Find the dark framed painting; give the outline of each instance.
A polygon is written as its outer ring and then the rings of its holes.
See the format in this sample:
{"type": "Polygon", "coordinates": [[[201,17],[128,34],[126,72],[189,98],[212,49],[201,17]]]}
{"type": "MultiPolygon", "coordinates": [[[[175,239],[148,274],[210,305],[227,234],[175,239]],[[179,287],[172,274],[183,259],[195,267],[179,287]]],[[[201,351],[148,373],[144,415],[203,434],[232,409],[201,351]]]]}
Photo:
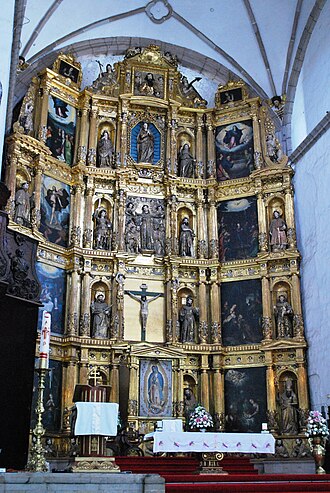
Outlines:
{"type": "Polygon", "coordinates": [[[59,70],[59,74],[67,78],[71,79],[74,83],[78,83],[79,72],[80,72],[77,68],[70,64],[62,60],[60,62],[59,70]]]}
{"type": "Polygon", "coordinates": [[[234,346],[248,344],[255,344],[261,342],[263,337],[262,328],[262,298],[261,281],[258,279],[251,280],[237,281],[222,283],[221,288],[221,310],[222,332],[222,340],[224,346],[234,346]]]}
{"type": "Polygon", "coordinates": [[[216,149],[216,165],[217,179],[219,182],[238,178],[247,177],[254,169],[254,155],[253,126],[251,120],[218,126],[216,129],[215,139],[216,149]]]}
{"type": "Polygon", "coordinates": [[[66,102],[56,96],[51,95],[49,96],[46,139],[46,144],[49,148],[53,156],[63,162],[71,166],[73,162],[76,125],[76,109],[66,102]]]}
{"type": "Polygon", "coordinates": [[[241,88],[234,88],[236,89],[231,89],[220,92],[220,100],[221,104],[226,104],[242,100],[243,99],[242,90],[241,88]]]}
{"type": "Polygon", "coordinates": [[[229,369],[225,371],[225,432],[253,433],[261,433],[262,423],[267,421],[266,416],[267,403],[266,382],[266,367],[252,367],[241,369],[229,369]]]}
{"type": "MultiPolygon", "coordinates": [[[[61,411],[62,389],[62,362],[50,359],[49,364],[49,371],[46,375],[45,382],[44,398],[43,403],[45,409],[42,418],[42,423],[46,431],[56,433],[61,430],[61,411]]],[[[38,385],[38,378],[35,373],[33,388],[31,415],[31,421],[30,425],[32,430],[36,425],[36,415],[35,411],[37,403],[38,385]]],[[[38,364],[38,360],[36,360],[36,365],[38,364]]]]}
{"type": "Polygon", "coordinates": [[[36,268],[37,274],[42,288],[40,298],[43,307],[39,308],[38,325],[38,329],[41,330],[42,314],[43,311],[47,311],[51,313],[51,333],[62,334],[64,333],[65,312],[66,286],[66,271],[62,269],[40,262],[36,262],[36,268]]]}
{"type": "Polygon", "coordinates": [[[255,196],[250,197],[220,202],[217,207],[218,232],[219,248],[219,258],[222,262],[226,261],[256,257],[259,251],[258,234],[257,201],[255,196]]]}
{"type": "Polygon", "coordinates": [[[41,191],[41,201],[40,206],[41,218],[39,231],[46,237],[47,241],[49,241],[64,247],[68,245],[70,213],[70,189],[69,185],[63,183],[49,176],[43,175],[41,191]]]}
{"type": "Polygon", "coordinates": [[[161,156],[161,135],[159,131],[153,123],[141,122],[131,129],[131,140],[130,153],[132,158],[138,163],[157,164],[161,156]]]}
{"type": "Polygon", "coordinates": [[[140,361],[140,396],[139,415],[149,417],[159,417],[172,416],[172,362],[168,360],[149,360],[145,359],[140,361]]]}
{"type": "Polygon", "coordinates": [[[143,96],[149,96],[159,98],[164,98],[164,73],[154,73],[142,71],[137,71],[134,75],[134,95],[143,96]]]}

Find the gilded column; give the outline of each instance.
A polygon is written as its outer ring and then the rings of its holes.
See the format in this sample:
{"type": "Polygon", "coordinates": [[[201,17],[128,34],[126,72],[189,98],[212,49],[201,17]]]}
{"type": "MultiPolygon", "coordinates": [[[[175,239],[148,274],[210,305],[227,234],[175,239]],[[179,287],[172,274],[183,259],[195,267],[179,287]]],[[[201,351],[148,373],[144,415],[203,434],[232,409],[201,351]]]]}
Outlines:
{"type": "Polygon", "coordinates": [[[210,296],[211,318],[211,342],[215,344],[221,343],[221,326],[220,319],[221,315],[220,302],[220,293],[219,286],[217,280],[217,269],[212,267],[211,272],[211,283],[210,296]]]}
{"type": "Polygon", "coordinates": [[[208,370],[209,366],[208,361],[208,355],[204,353],[201,357],[201,398],[202,404],[208,411],[209,409],[209,381],[208,370]]]}
{"type": "Polygon", "coordinates": [[[198,336],[199,342],[203,344],[208,342],[208,334],[207,311],[207,305],[208,307],[206,296],[206,273],[205,269],[200,269],[199,274],[199,287],[198,291],[199,295],[199,332],[198,336]]]}
{"type": "Polygon", "coordinates": [[[166,271],[165,294],[166,298],[165,303],[166,301],[166,318],[165,341],[168,343],[173,343],[174,339],[173,322],[173,317],[172,294],[172,286],[171,271],[168,265],[165,267],[166,271]]]}
{"type": "Polygon", "coordinates": [[[197,239],[198,237],[197,254],[198,258],[206,258],[207,251],[206,244],[206,229],[204,213],[204,209],[205,201],[202,189],[198,189],[196,193],[197,213],[197,239]]]}
{"type": "Polygon", "coordinates": [[[179,313],[178,315],[178,292],[179,284],[178,273],[177,269],[173,269],[172,271],[171,288],[170,286],[171,292],[171,299],[172,321],[173,342],[178,342],[180,338],[179,313]]]}
{"type": "Polygon", "coordinates": [[[91,325],[90,313],[91,297],[90,284],[91,280],[89,271],[83,274],[82,281],[81,306],[80,325],[80,335],[83,337],[90,337],[90,323],[91,325]]]}
{"type": "Polygon", "coordinates": [[[120,139],[120,150],[121,162],[121,166],[125,166],[126,161],[127,143],[127,125],[128,109],[127,104],[128,104],[126,100],[122,100],[122,110],[121,117],[120,122],[121,120],[120,139]]]}
{"type": "Polygon", "coordinates": [[[213,258],[217,259],[219,254],[218,240],[217,223],[217,212],[215,200],[215,192],[213,188],[209,189],[208,201],[209,205],[208,212],[208,226],[209,248],[209,257],[213,259],[213,258]]]}
{"type": "Polygon", "coordinates": [[[177,216],[177,199],[176,195],[173,194],[171,198],[171,218],[170,222],[171,228],[171,233],[170,238],[172,238],[172,251],[174,255],[178,255],[179,253],[178,233],[177,216]]]}
{"type": "Polygon", "coordinates": [[[287,226],[287,232],[288,246],[291,250],[296,248],[296,235],[295,231],[294,212],[293,200],[292,187],[290,184],[285,190],[285,218],[287,226]]]}
{"type": "Polygon", "coordinates": [[[221,359],[220,355],[214,355],[213,358],[213,396],[214,410],[214,414],[216,418],[216,431],[224,431],[224,418],[225,414],[224,403],[224,376],[221,370],[221,359]]]}
{"type": "Polygon", "coordinates": [[[267,412],[269,428],[271,433],[277,432],[276,406],[276,399],[275,378],[275,374],[271,360],[272,356],[270,352],[265,353],[267,366],[266,369],[266,381],[267,403],[267,412]]]}
{"type": "Polygon", "coordinates": [[[179,360],[178,364],[177,375],[177,405],[176,414],[178,418],[183,417],[184,413],[184,402],[183,397],[184,399],[183,378],[183,368],[181,367],[181,363],[179,360]]]}
{"type": "Polygon", "coordinates": [[[81,182],[72,187],[74,191],[74,206],[71,213],[71,217],[72,225],[70,233],[70,244],[73,246],[80,246],[81,242],[81,222],[82,200],[82,188],[83,186],[81,182]]]}
{"type": "Polygon", "coordinates": [[[62,402],[63,404],[62,409],[68,408],[72,407],[73,403],[73,398],[75,386],[78,382],[77,381],[77,366],[75,361],[71,361],[67,363],[64,363],[63,368],[63,375],[62,398],[62,402]]]}
{"type": "Polygon", "coordinates": [[[45,143],[46,138],[47,120],[48,116],[49,96],[49,87],[45,85],[41,85],[43,86],[40,89],[41,94],[40,103],[40,121],[38,131],[38,139],[44,141],[45,143]]]}
{"type": "Polygon", "coordinates": [[[110,402],[115,402],[119,403],[119,366],[117,363],[112,365],[111,374],[111,385],[110,398],[110,402]]]}
{"type": "Polygon", "coordinates": [[[208,178],[216,178],[216,164],[215,149],[214,130],[213,132],[212,116],[211,114],[207,114],[207,162],[208,174],[208,178]]]}
{"type": "Polygon", "coordinates": [[[89,146],[87,160],[87,164],[91,166],[96,166],[96,158],[97,138],[96,131],[97,121],[97,117],[98,113],[97,109],[92,108],[89,113],[90,120],[89,127],[89,146]]]}
{"type": "Polygon", "coordinates": [[[68,273],[68,305],[67,303],[68,309],[67,318],[66,335],[70,336],[74,336],[78,335],[79,306],[80,286],[80,277],[77,271],[74,270],[68,273]]]}
{"type": "Polygon", "coordinates": [[[33,197],[34,207],[31,214],[31,221],[33,229],[38,230],[40,223],[41,216],[40,215],[41,190],[42,182],[42,177],[44,170],[44,164],[39,156],[39,161],[35,169],[34,180],[34,195],[33,197]]]}
{"type": "Polygon", "coordinates": [[[300,291],[300,280],[298,275],[294,273],[292,276],[292,285],[293,289],[292,298],[292,306],[294,314],[293,323],[294,321],[294,336],[300,339],[304,339],[304,326],[303,322],[302,311],[300,291]]]}
{"type": "Polygon", "coordinates": [[[199,178],[203,178],[204,176],[203,155],[203,135],[202,131],[203,121],[203,115],[201,114],[197,114],[196,117],[196,124],[197,128],[196,135],[196,150],[197,172],[197,177],[199,178]]]}
{"type": "Polygon", "coordinates": [[[262,320],[263,336],[263,340],[272,340],[272,322],[271,301],[269,281],[267,277],[263,275],[262,280],[262,294],[263,316],[262,320]]]}
{"type": "Polygon", "coordinates": [[[172,205],[172,199],[170,195],[168,195],[165,200],[166,204],[166,217],[165,226],[166,230],[165,249],[165,255],[168,256],[172,255],[172,234],[171,221],[172,215],[171,217],[172,205]]]}
{"type": "Polygon", "coordinates": [[[84,107],[81,111],[80,122],[79,141],[78,145],[77,158],[78,163],[76,164],[84,165],[86,164],[87,150],[87,125],[88,109],[84,107]]]}
{"type": "Polygon", "coordinates": [[[172,105],[171,108],[171,113],[170,134],[170,151],[171,167],[171,171],[175,176],[177,173],[177,142],[176,138],[177,116],[177,106],[172,105]]]}
{"type": "Polygon", "coordinates": [[[138,361],[136,357],[131,357],[130,371],[129,382],[129,388],[128,411],[128,415],[132,417],[138,415],[138,361]]]}
{"type": "Polygon", "coordinates": [[[84,215],[84,219],[83,223],[85,228],[83,234],[83,248],[92,248],[93,228],[93,207],[94,185],[94,179],[90,176],[87,177],[87,182],[85,190],[85,200],[84,215]]]}
{"type": "Polygon", "coordinates": [[[114,222],[116,225],[116,230],[113,234],[113,249],[118,248],[119,251],[126,251],[125,244],[125,214],[126,200],[127,196],[124,189],[119,189],[117,196],[117,206],[115,210],[117,209],[117,214],[114,222]]]}
{"type": "Polygon", "coordinates": [[[260,252],[267,252],[268,250],[268,241],[267,226],[265,206],[263,198],[263,194],[259,191],[257,194],[257,210],[258,214],[259,232],[259,248],[260,252]]]}
{"type": "Polygon", "coordinates": [[[252,118],[253,123],[254,145],[254,163],[255,169],[260,169],[262,166],[262,161],[261,142],[261,138],[260,129],[259,118],[258,114],[254,114],[252,118]]]}
{"type": "Polygon", "coordinates": [[[79,366],[79,375],[78,382],[81,384],[88,384],[88,374],[89,370],[88,359],[88,352],[89,352],[88,348],[84,347],[85,348],[81,348],[81,352],[79,366]]]}
{"type": "Polygon", "coordinates": [[[297,357],[298,369],[297,373],[298,379],[297,383],[298,389],[298,400],[300,409],[309,409],[309,404],[308,395],[307,374],[304,362],[304,356],[303,349],[297,349],[297,357]]]}

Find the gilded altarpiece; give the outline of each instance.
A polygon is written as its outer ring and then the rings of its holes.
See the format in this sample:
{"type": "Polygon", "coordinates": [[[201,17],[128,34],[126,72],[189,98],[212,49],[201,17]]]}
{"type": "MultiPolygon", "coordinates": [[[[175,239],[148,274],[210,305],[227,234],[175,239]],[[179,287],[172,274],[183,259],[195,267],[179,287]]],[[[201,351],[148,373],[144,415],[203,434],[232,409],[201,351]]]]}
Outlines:
{"type": "Polygon", "coordinates": [[[58,379],[60,406],[60,426],[49,428],[59,456],[67,454],[70,434],[69,418],[75,384],[102,383],[111,386],[111,401],[119,402],[122,425],[143,433],[151,432],[159,416],[185,418],[184,388],[190,388],[197,402],[202,403],[214,417],[216,430],[260,431],[260,423],[267,421],[271,431],[289,442],[304,432],[308,403],[304,332],[300,298],[299,253],[296,246],[291,166],[282,152],[266,105],[258,98],[249,97],[249,88],[241,81],[231,81],[217,89],[214,108],[207,107],[207,102],[178,70],[176,57],[155,47],[129,49],[124,59],[100,74],[91,86],[81,90],[81,65],[70,55],[60,55],[52,69],[47,68],[34,78],[23,102],[21,113],[8,142],[6,181],[12,195],[8,210],[11,230],[26,232],[39,240],[40,275],[43,286],[43,304],[62,311],[51,337],[52,360],[62,366],[62,380],[58,379]],[[293,392],[290,429],[285,426],[285,390],[293,392]],[[61,287],[61,302],[54,288],[65,271],[66,287],[61,287]],[[26,199],[23,220],[20,199],[23,195],[26,199]],[[44,274],[48,268],[51,274],[48,284],[44,274]]]}

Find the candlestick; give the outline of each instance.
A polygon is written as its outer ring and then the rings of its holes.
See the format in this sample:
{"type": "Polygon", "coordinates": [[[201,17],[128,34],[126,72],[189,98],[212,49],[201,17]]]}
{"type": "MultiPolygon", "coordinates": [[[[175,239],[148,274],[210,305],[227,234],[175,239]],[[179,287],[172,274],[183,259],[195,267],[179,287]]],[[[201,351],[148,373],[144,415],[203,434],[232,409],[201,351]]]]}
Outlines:
{"type": "Polygon", "coordinates": [[[51,315],[48,311],[43,311],[40,339],[39,365],[38,367],[47,369],[49,366],[49,354],[51,326],[51,315]]]}

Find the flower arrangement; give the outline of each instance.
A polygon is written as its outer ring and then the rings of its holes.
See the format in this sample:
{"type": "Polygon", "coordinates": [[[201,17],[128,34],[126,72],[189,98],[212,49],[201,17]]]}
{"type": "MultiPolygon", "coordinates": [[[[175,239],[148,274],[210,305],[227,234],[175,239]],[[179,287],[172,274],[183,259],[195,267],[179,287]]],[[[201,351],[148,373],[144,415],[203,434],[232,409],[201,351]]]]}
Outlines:
{"type": "Polygon", "coordinates": [[[189,427],[192,428],[203,429],[207,428],[211,428],[213,425],[213,421],[212,417],[206,410],[203,406],[199,405],[194,409],[194,410],[190,416],[189,421],[189,427]]]}
{"type": "Polygon", "coordinates": [[[323,437],[326,438],[329,434],[329,432],[327,424],[325,419],[319,411],[310,411],[309,416],[307,420],[307,425],[306,436],[311,438],[317,436],[323,437]]]}

